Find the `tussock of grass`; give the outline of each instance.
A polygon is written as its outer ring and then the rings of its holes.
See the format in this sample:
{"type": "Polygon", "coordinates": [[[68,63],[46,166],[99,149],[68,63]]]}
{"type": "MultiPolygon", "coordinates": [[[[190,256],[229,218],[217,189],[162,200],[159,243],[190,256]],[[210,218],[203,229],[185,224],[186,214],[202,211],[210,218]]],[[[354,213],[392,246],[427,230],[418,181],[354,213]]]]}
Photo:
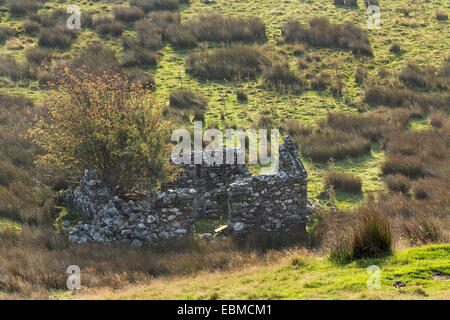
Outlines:
{"type": "Polygon", "coordinates": [[[96,32],[103,35],[110,35],[114,37],[116,37],[122,35],[123,31],[124,31],[125,27],[122,23],[117,21],[111,17],[106,15],[100,15],[96,16],[93,22],[96,32]]]}
{"type": "Polygon", "coordinates": [[[159,10],[174,10],[178,9],[179,5],[179,2],[185,2],[187,1],[171,0],[130,0],[130,5],[132,5],[140,8],[146,13],[150,11],[159,10]]]}
{"type": "Polygon", "coordinates": [[[190,54],[186,59],[186,71],[192,74],[206,79],[217,80],[233,80],[250,78],[254,77],[257,73],[262,71],[263,66],[268,64],[268,61],[263,54],[258,48],[246,46],[234,46],[230,48],[221,48],[208,51],[197,51],[190,54]]]}
{"type": "Polygon", "coordinates": [[[15,30],[12,28],[8,27],[0,26],[0,43],[5,41],[11,37],[15,34],[15,30]]]}
{"type": "Polygon", "coordinates": [[[387,175],[385,178],[385,183],[389,190],[395,192],[399,192],[406,193],[410,190],[411,186],[411,182],[408,177],[405,176],[401,174],[396,174],[392,175],[387,175]]]}
{"type": "Polygon", "coordinates": [[[44,28],[40,30],[38,42],[39,46],[54,48],[64,49],[70,47],[72,43],[72,41],[76,36],[75,32],[71,30],[65,28],[59,27],[51,27],[49,28],[44,28]]]}
{"type": "Polygon", "coordinates": [[[328,17],[315,17],[310,20],[308,29],[298,21],[291,21],[285,24],[282,31],[285,41],[290,43],[299,42],[304,42],[315,47],[325,47],[349,49],[357,56],[373,56],[373,54],[368,37],[366,32],[357,26],[350,23],[346,23],[341,25],[330,23],[328,17]]]}
{"type": "Polygon", "coordinates": [[[137,20],[141,19],[144,17],[144,13],[142,9],[137,7],[115,6],[113,8],[113,13],[116,20],[121,21],[127,23],[133,22],[137,20]]]}
{"type": "Polygon", "coordinates": [[[99,42],[90,45],[82,49],[80,53],[69,63],[73,69],[84,68],[88,73],[100,76],[104,73],[121,73],[119,62],[113,50],[105,46],[99,42]]]}
{"type": "Polygon", "coordinates": [[[328,130],[317,131],[300,141],[302,153],[306,156],[311,157],[312,161],[325,162],[332,158],[337,160],[341,160],[350,157],[359,157],[369,152],[371,148],[371,142],[367,139],[352,133],[346,133],[340,130],[328,130]]]}
{"type": "Polygon", "coordinates": [[[362,190],[362,179],[350,173],[343,173],[335,171],[336,170],[332,170],[328,172],[325,178],[324,184],[328,187],[332,187],[336,190],[344,192],[356,193],[360,193],[362,190]]]}
{"type": "Polygon", "coordinates": [[[330,251],[329,256],[331,260],[339,262],[347,262],[351,260],[366,258],[376,258],[392,254],[393,250],[392,225],[390,219],[385,215],[381,214],[369,207],[358,209],[355,215],[352,226],[348,226],[337,235],[334,242],[330,244],[330,251]]]}
{"type": "Polygon", "coordinates": [[[220,42],[243,41],[247,42],[251,41],[262,40],[266,37],[266,26],[259,18],[239,18],[226,16],[215,14],[203,14],[195,17],[185,24],[197,41],[215,41],[220,42]]]}
{"type": "Polygon", "coordinates": [[[38,0],[8,0],[7,2],[8,8],[10,13],[14,15],[24,15],[28,13],[36,12],[41,6],[41,2],[38,0]]]}
{"type": "Polygon", "coordinates": [[[278,64],[268,68],[264,71],[263,76],[265,86],[269,89],[276,90],[293,92],[294,93],[302,91],[305,89],[307,83],[304,77],[295,72],[291,71],[288,66],[280,65],[278,64]]]}
{"type": "Polygon", "coordinates": [[[184,109],[199,108],[203,109],[207,107],[207,102],[205,98],[195,93],[189,89],[180,89],[175,91],[171,92],[170,97],[170,106],[174,108],[184,109]]]}

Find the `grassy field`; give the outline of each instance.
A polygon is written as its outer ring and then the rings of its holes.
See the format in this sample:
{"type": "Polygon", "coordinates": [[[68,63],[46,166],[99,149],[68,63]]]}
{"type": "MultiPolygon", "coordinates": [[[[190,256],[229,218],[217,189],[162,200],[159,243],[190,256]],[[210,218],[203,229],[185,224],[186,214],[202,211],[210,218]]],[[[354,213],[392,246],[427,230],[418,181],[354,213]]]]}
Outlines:
{"type": "MultiPolygon", "coordinates": [[[[154,76],[157,86],[156,95],[161,102],[168,103],[169,92],[182,86],[191,88],[208,98],[208,109],[205,115],[206,123],[212,126],[245,128],[250,126],[262,111],[268,112],[277,125],[284,119],[296,119],[303,123],[311,124],[329,112],[338,111],[356,112],[361,105],[362,87],[355,82],[354,71],[357,66],[363,66],[375,77],[382,67],[392,73],[400,70],[407,61],[415,61],[420,64],[430,63],[438,66],[449,49],[449,42],[444,39],[450,30],[448,20],[440,21],[435,18],[436,9],[448,11],[448,4],[445,0],[421,1],[380,1],[382,29],[367,30],[375,58],[356,58],[349,51],[337,49],[310,48],[306,51],[320,55],[321,61],[311,63],[308,70],[312,73],[327,69],[338,71],[344,78],[346,84],[342,97],[333,96],[329,91],[308,90],[299,94],[279,93],[264,89],[260,75],[248,81],[204,81],[185,72],[184,59],[191,50],[178,50],[165,42],[159,53],[158,66],[141,68],[154,76]],[[236,88],[246,89],[249,99],[246,103],[237,102],[235,92],[236,88]],[[393,42],[399,43],[402,50],[399,54],[388,51],[393,42]],[[409,12],[407,16],[401,11],[406,8],[409,12]]],[[[267,40],[264,44],[268,50],[277,54],[281,60],[287,61],[295,70],[296,66],[291,45],[282,43],[281,28],[285,22],[293,18],[306,22],[313,16],[327,16],[331,22],[351,22],[365,29],[368,16],[362,3],[357,7],[334,6],[333,1],[312,1],[288,0],[283,2],[262,0],[212,1],[193,0],[180,6],[182,21],[188,21],[194,14],[210,12],[228,15],[260,18],[267,25],[267,40]]],[[[384,189],[379,166],[384,158],[382,150],[374,145],[371,154],[360,158],[335,162],[337,167],[359,175],[363,180],[363,192],[369,192],[384,189]]],[[[113,48],[119,55],[123,49],[116,37],[100,36],[91,29],[79,31],[77,38],[69,49],[56,51],[56,58],[67,58],[74,55],[91,42],[99,40],[113,48]]],[[[15,38],[10,39],[0,46],[0,54],[7,53],[23,60],[26,49],[36,46],[37,38],[20,34],[15,38]]],[[[323,190],[322,181],[328,166],[312,162],[303,156],[310,177],[309,190],[312,198],[323,190]]],[[[0,92],[21,93],[38,100],[45,94],[36,81],[8,84],[0,92]]],[[[127,4],[127,1],[84,1],[73,2],[83,10],[91,10],[97,13],[110,13],[113,5],[127,4]]],[[[0,19],[0,25],[19,29],[26,19],[6,13],[0,19]]],[[[363,197],[359,195],[339,194],[336,199],[339,206],[352,208],[363,197]]],[[[57,1],[47,1],[41,12],[68,5],[57,1]]],[[[130,24],[123,35],[131,36],[136,33],[130,24]]],[[[210,48],[223,45],[219,43],[204,43],[210,48]]]]}
{"type": "Polygon", "coordinates": [[[115,291],[96,291],[82,290],[74,294],[67,292],[58,292],[51,296],[58,299],[199,299],[400,299],[450,299],[450,280],[448,276],[450,269],[448,262],[450,258],[450,245],[433,245],[399,251],[389,258],[360,260],[344,265],[336,265],[325,259],[299,251],[286,252],[279,262],[269,265],[247,267],[240,271],[204,273],[191,277],[166,278],[151,280],[148,284],[135,286],[115,291]],[[367,284],[370,275],[365,270],[372,265],[380,266],[380,289],[368,289],[367,284]]]}
{"type": "MultiPolygon", "coordinates": [[[[12,1],[0,0],[0,298],[195,299],[449,299],[450,161],[449,142],[450,30],[450,3],[446,0],[380,0],[381,29],[368,29],[364,1],[358,1],[358,7],[336,6],[333,0],[197,0],[183,1],[177,10],[186,26],[198,14],[211,13],[244,18],[258,17],[266,26],[266,38],[245,43],[253,52],[263,53],[273,65],[284,65],[307,84],[298,92],[268,87],[267,80],[268,65],[263,65],[253,78],[226,80],[205,80],[186,71],[188,57],[197,51],[213,52],[222,47],[232,52],[240,42],[232,40],[228,43],[196,40],[196,48],[182,50],[164,40],[160,48],[148,50],[157,55],[157,64],[128,66],[122,62],[128,51],[122,39],[139,38],[138,22],[125,22],[123,36],[102,35],[94,26],[82,27],[67,48],[46,47],[38,43],[40,35],[26,34],[23,24],[40,18],[39,28],[47,28],[45,18],[35,15],[12,15],[7,5],[12,1]],[[79,212],[55,203],[52,195],[69,185],[57,177],[48,177],[37,170],[33,159],[40,151],[27,135],[38,108],[18,94],[30,99],[37,105],[54,92],[38,76],[48,70],[26,60],[31,48],[51,50],[53,66],[73,63],[86,48],[97,42],[113,50],[117,57],[118,69],[128,76],[134,68],[155,80],[155,99],[171,115],[170,94],[179,88],[188,89],[206,98],[207,106],[204,111],[205,127],[230,128],[272,127],[291,130],[308,174],[308,198],[315,199],[325,190],[329,191],[332,199],[323,199],[321,209],[313,212],[308,227],[308,239],[298,244],[269,246],[279,241],[272,235],[241,248],[231,237],[222,243],[206,243],[199,239],[174,244],[163,249],[116,247],[93,243],[78,245],[69,243],[61,231],[66,221],[75,225],[80,219],[79,212]],[[373,57],[358,55],[347,49],[288,42],[282,34],[283,24],[295,18],[307,26],[311,18],[326,16],[335,30],[340,30],[338,25],[348,22],[367,33],[373,57]],[[358,226],[366,214],[381,217],[396,249],[403,248],[381,259],[357,260],[344,264],[333,263],[324,253],[333,248],[332,237],[346,241],[354,236],[358,226]],[[351,174],[354,181],[362,180],[361,192],[327,189],[323,182],[330,172],[351,174]],[[84,288],[78,292],[66,292],[67,264],[79,264],[85,271],[84,288]],[[312,84],[322,72],[328,72],[343,83],[342,92],[336,93],[330,84],[321,89],[312,84]],[[368,290],[366,267],[377,264],[381,269],[381,290],[368,290]],[[331,150],[352,146],[357,145],[336,159],[327,162],[331,150]],[[391,94],[384,103],[370,103],[365,99],[369,91],[379,92],[372,99],[391,94]],[[323,150],[325,155],[319,159],[307,154],[304,146],[323,150]],[[237,89],[245,92],[248,100],[238,100],[237,89]],[[356,70],[362,70],[368,74],[359,82],[356,70]],[[408,97],[396,104],[391,101],[402,95],[408,97]],[[401,49],[392,50],[394,44],[398,44],[401,49]],[[18,62],[14,65],[8,55],[18,62]]],[[[130,0],[83,0],[79,1],[45,0],[38,14],[51,13],[75,4],[95,19],[102,14],[112,17],[115,5],[129,6],[130,0]]],[[[216,220],[197,221],[196,234],[210,232],[228,221],[226,216],[216,220]]],[[[192,126],[194,108],[191,104],[189,120],[173,117],[174,126],[192,126]]],[[[258,165],[249,169],[258,173],[258,165]]],[[[139,42],[137,49],[147,49],[139,42]]],[[[327,38],[326,32],[317,37],[327,38]]],[[[144,16],[150,20],[151,12],[144,16]]]]}

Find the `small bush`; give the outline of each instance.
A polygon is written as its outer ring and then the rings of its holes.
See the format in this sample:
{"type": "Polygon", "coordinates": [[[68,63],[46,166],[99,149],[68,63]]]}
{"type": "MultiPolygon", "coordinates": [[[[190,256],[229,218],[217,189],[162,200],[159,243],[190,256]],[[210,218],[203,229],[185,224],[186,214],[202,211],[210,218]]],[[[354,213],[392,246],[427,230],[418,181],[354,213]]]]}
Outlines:
{"type": "Polygon", "coordinates": [[[45,28],[41,29],[38,42],[39,46],[49,47],[54,48],[65,49],[71,46],[72,40],[75,36],[75,33],[70,30],[58,27],[53,27],[49,28],[45,28]]]}
{"type": "Polygon", "coordinates": [[[398,154],[389,154],[386,159],[382,166],[382,171],[384,175],[395,174],[399,173],[410,178],[417,178],[423,176],[424,172],[423,171],[423,166],[421,161],[418,157],[414,156],[409,156],[398,154]]]}
{"type": "Polygon", "coordinates": [[[437,10],[435,14],[436,18],[436,19],[441,21],[448,20],[448,14],[440,10],[437,10]]]}
{"type": "Polygon", "coordinates": [[[32,21],[28,21],[24,23],[23,27],[26,34],[35,36],[35,35],[39,34],[40,30],[40,25],[38,22],[32,21]]]}
{"type": "Polygon", "coordinates": [[[335,190],[344,192],[355,193],[361,193],[362,189],[362,179],[350,173],[339,173],[333,169],[328,172],[325,178],[324,183],[329,189],[332,185],[335,190]]]}
{"type": "Polygon", "coordinates": [[[355,71],[355,82],[359,84],[361,84],[367,79],[368,75],[367,69],[363,68],[365,67],[358,66],[355,71]]]}
{"type": "Polygon", "coordinates": [[[8,2],[7,2],[10,13],[14,15],[24,15],[28,13],[36,12],[41,6],[40,2],[37,0],[8,0],[8,2]]]}
{"type": "Polygon", "coordinates": [[[236,92],[236,96],[238,101],[244,102],[248,101],[248,97],[246,91],[242,89],[237,89],[236,92]]]}
{"type": "Polygon", "coordinates": [[[263,66],[270,64],[264,56],[257,48],[245,46],[235,46],[230,48],[223,48],[206,51],[199,51],[191,53],[186,59],[186,71],[192,74],[206,79],[225,80],[230,80],[250,78],[254,77],[257,73],[261,71],[263,66]]]}
{"type": "Polygon", "coordinates": [[[113,13],[115,17],[116,20],[121,21],[127,23],[133,22],[137,20],[141,19],[144,17],[144,13],[142,9],[137,7],[113,6],[113,13]]]}
{"type": "Polygon", "coordinates": [[[62,68],[57,72],[58,78],[58,99],[50,99],[41,105],[43,115],[30,132],[31,139],[41,147],[43,152],[36,160],[37,165],[44,171],[48,170],[50,175],[54,175],[55,170],[67,170],[75,177],[80,175],[86,168],[96,169],[101,180],[113,191],[118,193],[136,190],[150,190],[171,179],[172,166],[164,160],[170,155],[171,147],[169,143],[170,122],[164,121],[162,117],[162,109],[156,105],[149,90],[140,86],[130,86],[126,80],[117,75],[109,75],[95,76],[78,70],[74,75],[68,68],[62,68]]]}
{"type": "Polygon", "coordinates": [[[46,62],[50,62],[52,58],[52,54],[49,50],[35,47],[37,48],[32,48],[26,51],[26,57],[27,61],[31,64],[38,65],[44,64],[46,62]]]}
{"type": "Polygon", "coordinates": [[[0,26],[0,42],[4,42],[5,41],[15,34],[15,30],[9,27],[6,27],[0,26]]]}
{"type": "Polygon", "coordinates": [[[147,65],[152,66],[157,64],[157,54],[149,49],[138,47],[129,50],[124,53],[122,57],[122,66],[127,67],[142,65],[147,65]]]}
{"type": "Polygon", "coordinates": [[[306,86],[306,80],[298,74],[290,70],[288,66],[278,64],[266,69],[263,74],[264,83],[266,87],[270,89],[275,90],[298,92],[303,91],[306,86]]]}
{"type": "Polygon", "coordinates": [[[401,174],[396,174],[394,175],[388,175],[386,176],[384,181],[389,190],[393,192],[398,192],[407,193],[411,187],[411,182],[408,177],[405,176],[401,174]]]}

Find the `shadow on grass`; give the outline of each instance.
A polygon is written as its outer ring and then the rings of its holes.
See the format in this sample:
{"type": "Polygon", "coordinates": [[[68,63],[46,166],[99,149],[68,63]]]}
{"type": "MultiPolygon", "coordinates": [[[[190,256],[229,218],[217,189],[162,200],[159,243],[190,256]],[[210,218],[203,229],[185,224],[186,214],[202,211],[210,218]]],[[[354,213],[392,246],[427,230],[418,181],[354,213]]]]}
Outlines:
{"type": "Polygon", "coordinates": [[[391,254],[392,255],[387,255],[376,258],[366,258],[354,260],[350,259],[342,260],[331,261],[335,266],[345,267],[351,264],[355,263],[357,267],[362,268],[366,268],[372,265],[375,265],[380,267],[387,264],[391,259],[393,255],[391,254]]]}

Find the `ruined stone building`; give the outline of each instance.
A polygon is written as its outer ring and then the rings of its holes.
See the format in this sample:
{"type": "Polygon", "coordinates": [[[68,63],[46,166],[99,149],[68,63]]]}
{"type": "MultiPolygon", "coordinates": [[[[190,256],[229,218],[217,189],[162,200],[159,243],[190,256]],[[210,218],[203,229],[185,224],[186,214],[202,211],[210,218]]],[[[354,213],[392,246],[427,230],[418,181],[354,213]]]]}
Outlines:
{"type": "MultiPolygon", "coordinates": [[[[305,230],[307,197],[307,173],[301,161],[296,148],[290,137],[285,137],[279,151],[278,169],[276,174],[258,176],[248,172],[247,167],[241,164],[201,165],[183,165],[181,173],[177,180],[169,184],[152,199],[140,201],[126,201],[110,194],[107,188],[97,179],[95,171],[87,171],[81,180],[80,187],[64,194],[63,198],[84,213],[87,217],[86,221],[68,230],[70,241],[78,242],[95,241],[109,243],[129,243],[137,245],[159,239],[179,238],[193,235],[195,222],[202,217],[207,218],[228,216],[228,230],[232,233],[237,234],[255,230],[280,231],[305,230]]],[[[233,156],[238,157],[240,150],[235,148],[233,156]]]]}

